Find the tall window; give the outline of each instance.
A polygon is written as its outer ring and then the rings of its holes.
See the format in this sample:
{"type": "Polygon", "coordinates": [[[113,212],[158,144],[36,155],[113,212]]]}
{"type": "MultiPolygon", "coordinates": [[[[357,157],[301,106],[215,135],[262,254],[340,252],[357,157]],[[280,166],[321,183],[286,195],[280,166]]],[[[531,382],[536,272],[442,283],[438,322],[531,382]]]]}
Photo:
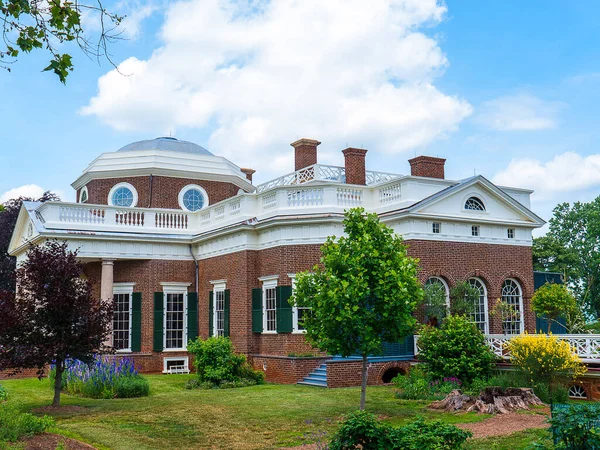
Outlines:
{"type": "Polygon", "coordinates": [[[186,345],[185,333],[186,335],[185,322],[186,300],[187,294],[183,292],[177,293],[170,293],[168,292],[164,294],[165,300],[165,306],[164,310],[165,318],[165,342],[164,349],[184,349],[186,345]]]}
{"type": "Polygon", "coordinates": [[[483,201],[477,197],[469,197],[465,203],[464,208],[466,210],[481,211],[485,211],[485,207],[483,201]]]}
{"type": "Polygon", "coordinates": [[[113,326],[113,347],[117,350],[130,350],[131,326],[131,293],[115,293],[113,297],[114,299],[113,326]]]}
{"type": "Polygon", "coordinates": [[[425,307],[426,323],[436,326],[447,316],[450,306],[449,290],[447,284],[442,278],[436,277],[430,277],[425,283],[425,307]],[[438,299],[443,298],[444,300],[444,304],[439,304],[438,299]]]}
{"type": "MultiPolygon", "coordinates": [[[[306,330],[303,324],[305,318],[309,314],[310,308],[304,307],[300,307],[294,306],[292,310],[293,318],[292,316],[293,322],[293,332],[298,333],[302,333],[306,331],[306,330]]],[[[292,293],[295,293],[295,274],[288,274],[288,275],[292,281],[292,293]]]]}
{"type": "Polygon", "coordinates": [[[266,332],[277,332],[276,300],[276,295],[277,279],[263,282],[263,330],[266,332]]]}
{"type": "Polygon", "coordinates": [[[225,322],[225,291],[224,286],[220,287],[221,286],[214,288],[214,336],[224,336],[225,322]]]}
{"type": "Polygon", "coordinates": [[[524,330],[524,326],[522,318],[523,305],[522,304],[522,292],[521,287],[517,281],[512,279],[506,279],[502,286],[502,301],[503,305],[502,312],[502,326],[504,334],[521,334],[524,330]]]}
{"type": "Polygon", "coordinates": [[[467,282],[479,290],[479,297],[477,302],[476,300],[474,307],[472,311],[472,317],[473,321],[482,332],[488,334],[487,293],[485,286],[481,280],[477,278],[470,278],[467,282]]]}

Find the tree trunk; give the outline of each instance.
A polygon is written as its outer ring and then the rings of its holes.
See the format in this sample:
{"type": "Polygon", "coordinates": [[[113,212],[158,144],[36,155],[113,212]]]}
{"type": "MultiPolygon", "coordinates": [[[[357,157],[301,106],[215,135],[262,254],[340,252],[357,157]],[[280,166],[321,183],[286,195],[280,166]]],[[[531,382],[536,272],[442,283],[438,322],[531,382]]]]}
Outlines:
{"type": "Polygon", "coordinates": [[[63,366],[62,361],[57,359],[55,368],[56,368],[55,376],[54,389],[54,397],[52,405],[54,407],[60,407],[60,397],[62,384],[62,380],[63,366]]]}
{"type": "Polygon", "coordinates": [[[362,365],[362,376],[361,393],[360,406],[360,410],[365,410],[366,392],[368,374],[367,371],[368,371],[367,362],[367,355],[363,354],[362,365]]]}
{"type": "Polygon", "coordinates": [[[547,321],[548,325],[547,334],[550,335],[551,329],[552,320],[548,315],[547,317],[547,321]]]}

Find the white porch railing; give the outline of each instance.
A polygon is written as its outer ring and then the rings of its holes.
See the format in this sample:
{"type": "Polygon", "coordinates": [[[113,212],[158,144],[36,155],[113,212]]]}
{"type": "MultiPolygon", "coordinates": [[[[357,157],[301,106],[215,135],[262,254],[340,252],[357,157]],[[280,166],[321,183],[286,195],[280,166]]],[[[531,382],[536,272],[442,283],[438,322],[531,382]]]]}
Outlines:
{"type": "MultiPolygon", "coordinates": [[[[582,362],[589,363],[596,363],[600,362],[600,334],[577,334],[569,335],[565,334],[563,335],[555,335],[558,339],[567,341],[580,358],[582,362]]],[[[499,357],[506,359],[510,359],[510,354],[504,345],[514,336],[498,334],[486,335],[486,339],[493,352],[499,357]]],[[[414,350],[416,356],[419,351],[418,340],[419,336],[415,335],[414,344],[414,350]]]]}

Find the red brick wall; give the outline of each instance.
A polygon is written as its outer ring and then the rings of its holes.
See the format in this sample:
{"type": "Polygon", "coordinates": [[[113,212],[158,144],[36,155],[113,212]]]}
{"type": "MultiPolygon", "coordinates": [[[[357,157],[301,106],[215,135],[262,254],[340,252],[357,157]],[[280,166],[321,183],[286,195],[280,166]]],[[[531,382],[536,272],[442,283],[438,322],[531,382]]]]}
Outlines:
{"type": "Polygon", "coordinates": [[[366,172],[365,159],[367,150],[354,148],[347,148],[341,152],[343,152],[345,159],[345,168],[346,184],[365,185],[366,183],[366,172]]]}
{"type": "MultiPolygon", "coordinates": [[[[329,388],[333,388],[359,386],[362,382],[362,361],[341,361],[333,360],[327,362],[327,382],[329,388]]],[[[379,362],[369,363],[368,368],[367,385],[379,385],[383,384],[383,376],[388,369],[397,368],[405,374],[410,368],[410,363],[405,361],[393,361],[391,362],[379,362]]]]}
{"type": "Polygon", "coordinates": [[[264,372],[267,380],[270,382],[285,384],[295,384],[326,361],[329,357],[309,358],[295,358],[275,356],[259,355],[253,355],[251,359],[254,369],[259,370],[264,372]]]}
{"type": "Polygon", "coordinates": [[[414,176],[435,178],[444,179],[445,177],[444,168],[446,159],[426,156],[419,156],[408,161],[411,167],[411,175],[414,176]]]}
{"type": "Polygon", "coordinates": [[[21,369],[19,372],[15,373],[11,370],[0,370],[0,380],[6,380],[24,378],[30,378],[37,377],[37,369],[21,369]]]}
{"type": "MultiPolygon", "coordinates": [[[[129,177],[91,180],[87,185],[89,198],[88,203],[95,204],[107,204],[109,191],[115,185],[122,182],[126,182],[134,186],[138,194],[138,207],[147,207],[171,209],[180,209],[178,198],[181,189],[190,184],[195,184],[205,189],[208,195],[210,205],[237,195],[239,188],[233,184],[224,182],[157,176],[152,177],[152,199],[150,203],[150,176],[140,176],[138,177],[129,177]]],[[[78,200],[80,193],[78,190],[77,196],[78,200]]]]}

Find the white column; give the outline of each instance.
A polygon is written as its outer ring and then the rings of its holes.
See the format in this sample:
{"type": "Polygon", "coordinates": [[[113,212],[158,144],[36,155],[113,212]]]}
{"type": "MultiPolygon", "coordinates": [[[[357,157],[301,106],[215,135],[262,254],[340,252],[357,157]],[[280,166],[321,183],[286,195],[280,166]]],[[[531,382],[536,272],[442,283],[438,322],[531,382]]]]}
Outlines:
{"type": "Polygon", "coordinates": [[[113,297],[114,267],[114,259],[102,259],[101,285],[101,299],[104,301],[113,301],[113,297]]]}

